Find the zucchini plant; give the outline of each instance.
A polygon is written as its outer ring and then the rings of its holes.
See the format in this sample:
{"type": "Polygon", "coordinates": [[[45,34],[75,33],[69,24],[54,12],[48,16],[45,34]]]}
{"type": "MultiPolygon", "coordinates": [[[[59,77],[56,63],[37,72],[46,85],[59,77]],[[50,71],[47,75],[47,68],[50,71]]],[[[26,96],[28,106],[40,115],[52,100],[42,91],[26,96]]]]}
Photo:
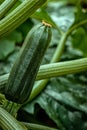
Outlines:
{"type": "MultiPolygon", "coordinates": [[[[50,78],[76,73],[87,71],[87,58],[75,59],[77,60],[59,62],[64,50],[65,46],[65,44],[69,36],[78,28],[82,26],[87,23],[87,20],[79,21],[81,22],[72,25],[68,30],[68,31],[64,32],[58,27],[54,21],[48,17],[44,16],[44,12],[42,20],[40,15],[41,22],[33,27],[29,32],[26,37],[18,55],[12,67],[10,72],[7,74],[0,76],[0,129],[7,130],[29,130],[27,129],[36,130],[57,130],[59,129],[47,127],[42,125],[38,125],[30,123],[21,122],[16,119],[18,110],[23,106],[34,99],[38,95],[40,94],[47,84],[50,78]],[[52,34],[52,26],[56,28],[60,35],[61,36],[60,41],[51,59],[49,64],[43,65],[41,65],[41,63],[46,51],[49,46],[51,42],[52,34]],[[36,80],[37,80],[37,84],[34,84],[36,80]]],[[[20,1],[14,0],[4,0],[6,1],[1,0],[0,9],[0,38],[5,38],[11,32],[17,28],[23,23],[32,15],[32,17],[34,16],[34,12],[48,1],[46,0],[18,0],[20,1]]],[[[60,126],[62,125],[59,125],[60,130],[66,130],[60,126]]],[[[36,13],[36,17],[39,17],[37,11],[36,13]]],[[[44,8],[43,6],[42,11],[44,8]]]]}
{"type": "Polygon", "coordinates": [[[28,99],[32,89],[36,76],[38,70],[42,59],[47,48],[50,42],[51,38],[51,30],[50,26],[46,25],[45,26],[43,22],[42,24],[36,26],[30,31],[25,40],[24,43],[23,47],[21,49],[19,56],[15,62],[11,71],[7,85],[5,92],[6,98],[12,101],[20,104],[21,103],[25,103],[28,99]]]}

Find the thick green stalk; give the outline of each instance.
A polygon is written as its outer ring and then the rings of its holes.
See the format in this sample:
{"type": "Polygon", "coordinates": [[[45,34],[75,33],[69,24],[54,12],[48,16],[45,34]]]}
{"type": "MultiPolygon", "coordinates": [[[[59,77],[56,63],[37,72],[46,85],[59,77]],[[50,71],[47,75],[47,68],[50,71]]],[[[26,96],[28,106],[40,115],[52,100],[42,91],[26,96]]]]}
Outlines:
{"type": "Polygon", "coordinates": [[[23,2],[15,9],[13,11],[0,21],[0,37],[1,37],[12,31],[25,21],[40,7],[48,0],[26,0],[23,2]]]}
{"type": "Polygon", "coordinates": [[[14,117],[10,115],[7,111],[0,107],[0,127],[1,127],[5,130],[59,130],[55,128],[51,128],[49,127],[36,124],[26,123],[22,122],[22,123],[17,121],[14,117]]]}
{"type": "Polygon", "coordinates": [[[23,122],[24,125],[28,128],[30,129],[28,130],[59,130],[55,128],[51,128],[46,126],[35,124],[29,123],[25,123],[23,122]]]}
{"type": "Polygon", "coordinates": [[[16,117],[17,115],[18,110],[20,109],[21,105],[7,100],[5,99],[4,99],[1,106],[3,108],[13,116],[16,117]]]}
{"type": "Polygon", "coordinates": [[[0,107],[0,127],[1,127],[5,130],[28,130],[25,126],[20,124],[14,117],[10,115],[7,111],[0,107]]]}
{"type": "Polygon", "coordinates": [[[29,98],[29,102],[30,101],[40,93],[44,88],[47,83],[48,83],[49,79],[50,78],[64,75],[69,74],[78,73],[83,71],[87,71],[87,58],[83,58],[81,59],[75,60],[64,62],[56,63],[52,63],[47,65],[43,65],[41,66],[37,75],[36,81],[37,80],[39,80],[35,85],[33,89],[29,98]],[[43,79],[46,78],[44,81],[39,79],[43,79]]]}
{"type": "Polygon", "coordinates": [[[0,19],[4,16],[15,3],[17,0],[5,0],[0,6],[0,19]]]}
{"type": "MultiPolygon", "coordinates": [[[[40,69],[39,70],[37,75],[36,80],[40,80],[42,81],[40,81],[34,86],[38,86],[38,84],[40,85],[42,84],[43,86],[47,83],[48,79],[46,78],[50,78],[64,75],[68,74],[77,73],[84,71],[86,71],[87,69],[87,58],[83,58],[81,59],[80,59],[69,61],[57,63],[52,63],[44,65],[41,65],[40,69]],[[47,79],[46,80],[42,80],[43,79],[47,79]]],[[[8,80],[9,74],[5,74],[7,75],[0,76],[0,91],[2,91],[2,89],[4,93],[4,88],[6,87],[6,84],[8,80]]],[[[38,94],[36,93],[40,90],[38,89],[42,89],[42,87],[41,87],[37,89],[37,87],[35,87],[31,94],[32,96],[32,93],[36,95],[38,94]]]]}
{"type": "Polygon", "coordinates": [[[87,19],[85,20],[84,20],[72,26],[71,27],[67,32],[67,37],[76,29],[85,24],[87,24],[87,19]]]}
{"type": "Polygon", "coordinates": [[[52,63],[49,65],[50,64],[46,65],[42,65],[39,70],[36,80],[38,80],[46,78],[46,79],[49,78],[60,76],[68,74],[79,73],[80,72],[87,71],[87,58],[83,58],[81,59],[75,60],[63,62],[56,63],[52,63]]]}
{"type": "Polygon", "coordinates": [[[58,62],[60,59],[64,49],[67,37],[67,33],[66,33],[62,35],[59,43],[53,56],[51,60],[51,63],[58,62]]]}

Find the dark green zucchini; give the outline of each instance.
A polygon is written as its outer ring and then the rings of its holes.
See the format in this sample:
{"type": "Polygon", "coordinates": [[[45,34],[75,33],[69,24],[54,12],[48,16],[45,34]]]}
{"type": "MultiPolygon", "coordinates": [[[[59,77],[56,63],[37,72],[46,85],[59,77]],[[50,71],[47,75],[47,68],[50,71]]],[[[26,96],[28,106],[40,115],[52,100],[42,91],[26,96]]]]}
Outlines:
{"type": "Polygon", "coordinates": [[[30,94],[33,87],[34,82],[39,68],[41,62],[47,48],[50,42],[51,38],[51,29],[49,25],[48,24],[44,24],[44,21],[43,23],[38,25],[31,29],[31,30],[27,36],[24,42],[24,44],[16,61],[12,68],[7,84],[7,86],[5,90],[5,95],[8,100],[21,104],[25,103],[28,99],[30,94]]]}

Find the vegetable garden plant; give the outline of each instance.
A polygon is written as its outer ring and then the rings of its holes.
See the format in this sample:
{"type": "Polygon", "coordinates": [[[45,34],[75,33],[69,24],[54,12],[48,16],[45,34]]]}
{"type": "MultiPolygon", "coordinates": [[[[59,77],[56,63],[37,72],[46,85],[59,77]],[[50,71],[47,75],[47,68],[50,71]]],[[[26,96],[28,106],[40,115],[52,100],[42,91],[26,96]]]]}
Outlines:
{"type": "Polygon", "coordinates": [[[3,130],[67,130],[87,130],[87,71],[87,53],[86,49],[87,47],[87,1],[77,0],[64,0],[14,0],[0,0],[0,129],[3,130]]]}

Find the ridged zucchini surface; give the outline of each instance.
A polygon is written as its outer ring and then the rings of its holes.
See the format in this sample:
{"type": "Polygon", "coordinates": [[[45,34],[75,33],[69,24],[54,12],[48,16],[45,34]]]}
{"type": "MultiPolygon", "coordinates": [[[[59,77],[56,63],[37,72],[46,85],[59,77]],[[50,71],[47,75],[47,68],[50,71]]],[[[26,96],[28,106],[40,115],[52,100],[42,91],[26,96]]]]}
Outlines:
{"type": "Polygon", "coordinates": [[[42,24],[37,25],[31,29],[31,30],[28,34],[24,42],[23,47],[22,47],[18,57],[13,66],[11,70],[10,75],[8,80],[6,89],[5,90],[5,95],[8,100],[21,104],[26,103],[28,99],[34,84],[35,79],[41,62],[47,48],[50,42],[51,38],[51,27],[47,24],[42,23],[42,24]]]}

